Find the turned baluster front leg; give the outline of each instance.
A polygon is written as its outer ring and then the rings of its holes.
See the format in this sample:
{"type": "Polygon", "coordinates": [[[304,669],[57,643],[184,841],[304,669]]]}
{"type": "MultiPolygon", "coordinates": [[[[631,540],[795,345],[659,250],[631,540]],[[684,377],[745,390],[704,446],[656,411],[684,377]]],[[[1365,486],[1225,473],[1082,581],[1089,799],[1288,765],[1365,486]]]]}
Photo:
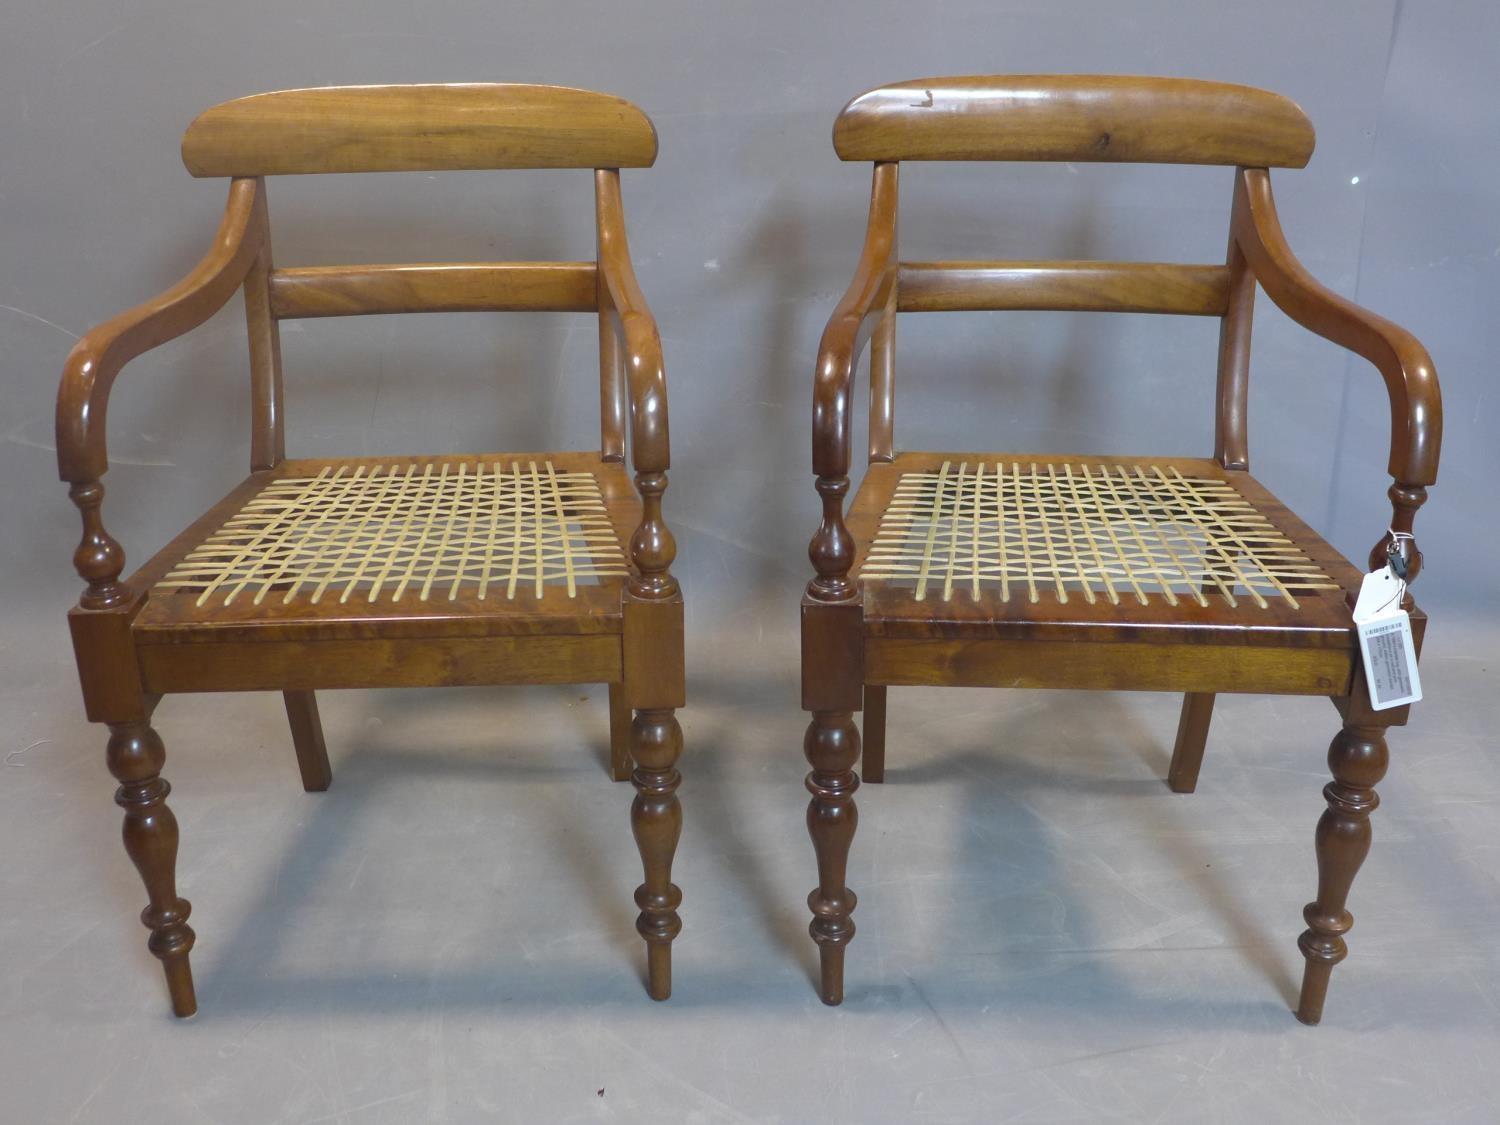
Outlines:
{"type": "MultiPolygon", "coordinates": [[[[166,755],[159,735],[143,717],[133,720],[110,723],[106,762],[111,775],[120,783],[114,800],[124,811],[122,835],[124,845],[145,886],[149,902],[140,918],[151,932],[147,948],[162,961],[175,1015],[188,1017],[197,1011],[189,958],[196,936],[187,923],[191,905],[176,893],[175,870],[179,834],[176,819],[166,802],[171,786],[160,776],[166,755]]],[[[113,610],[126,604],[132,592],[119,578],[126,560],[122,548],[104,528],[101,511],[105,488],[98,479],[74,481],[68,493],[82,516],[83,534],[72,560],[79,575],[87,584],[78,604],[84,611],[113,610]]]]}
{"type": "Polygon", "coordinates": [[[807,899],[813,915],[809,930],[819,949],[820,969],[819,995],[826,1004],[837,1005],[844,999],[844,952],[855,931],[852,915],[857,900],[846,884],[847,862],[859,816],[853,796],[860,783],[853,767],[860,757],[860,736],[852,714],[864,704],[863,611],[857,584],[849,576],[854,550],[853,539],[844,522],[842,504],[850,486],[844,475],[819,477],[816,486],[823,502],[823,519],[808,548],[816,574],[808,585],[802,608],[802,703],[813,714],[804,739],[804,751],[811,768],[805,782],[812,797],[807,810],[807,824],[817,858],[819,882],[807,899]]]}
{"type": "Polygon", "coordinates": [[[625,685],[619,703],[636,708],[629,727],[629,758],[636,764],[631,776],[636,792],[631,811],[632,830],[642,861],[645,879],[634,895],[640,911],[636,927],[648,945],[648,993],[656,1000],[668,999],[672,990],[671,944],[682,928],[678,910],[683,895],[671,880],[671,869],[682,826],[682,811],[677,795],[681,780],[676,764],[684,744],[675,709],[684,703],[684,679],[681,592],[669,569],[675,557],[675,542],[661,515],[661,500],[667,484],[665,472],[637,472],[636,487],[642,501],[642,520],[631,540],[631,556],[636,572],[629,581],[625,603],[625,685]]]}
{"type": "Polygon", "coordinates": [[[1334,780],[1323,789],[1328,806],[1319,821],[1315,836],[1319,875],[1317,898],[1303,910],[1308,927],[1298,940],[1306,962],[1297,1017],[1306,1024],[1317,1024],[1321,1017],[1332,968],[1348,955],[1344,937],[1354,922],[1345,905],[1354,879],[1368,853],[1371,841],[1370,815],[1380,802],[1374,787],[1386,773],[1388,756],[1383,727],[1350,725],[1343,728],[1330,745],[1328,761],[1334,780]]]}
{"type": "MultiPolygon", "coordinates": [[[[1352,883],[1371,847],[1370,815],[1380,804],[1375,788],[1386,772],[1389,758],[1385,735],[1388,724],[1401,721],[1397,712],[1373,712],[1362,679],[1364,671],[1356,668],[1355,689],[1345,704],[1345,724],[1330,746],[1327,760],[1334,780],[1323,789],[1328,807],[1320,818],[1315,836],[1319,875],[1317,899],[1303,910],[1308,927],[1298,940],[1306,962],[1297,1015],[1302,1022],[1315,1025],[1321,1019],[1332,968],[1348,956],[1344,936],[1354,923],[1345,905],[1352,883]]],[[[1390,530],[1373,548],[1368,559],[1372,571],[1390,563],[1409,585],[1421,570],[1423,558],[1412,532],[1414,515],[1426,500],[1426,488],[1396,481],[1387,492],[1393,506],[1390,530]]]]}
{"type": "Polygon", "coordinates": [[[859,756],[859,735],[851,712],[816,712],[808,728],[803,746],[811,768],[805,783],[812,797],[807,810],[807,824],[817,857],[819,883],[807,899],[813,915],[809,930],[820,952],[820,996],[827,1005],[838,1005],[844,997],[844,952],[856,930],[852,915],[858,900],[846,885],[847,861],[859,818],[854,796],[860,781],[852,769],[859,756]]]}
{"type": "Polygon", "coordinates": [[[175,883],[175,869],[179,834],[176,819],[166,802],[171,786],[160,775],[166,754],[158,733],[146,722],[111,723],[107,760],[110,772],[120,783],[115,800],[125,811],[122,835],[125,848],[139,873],[148,894],[148,905],[140,917],[151,932],[147,947],[163,964],[175,1015],[191,1016],[197,1009],[189,958],[196,936],[187,923],[191,904],[178,896],[175,883]]]}
{"type": "Polygon", "coordinates": [[[682,928],[677,909],[681,901],[681,891],[671,881],[671,869],[682,826],[682,811],[676,795],[681,779],[675,764],[682,748],[682,732],[672,709],[637,711],[631,728],[631,753],[637,765],[632,778],[637,793],[631,808],[632,829],[642,860],[645,879],[634,895],[640,911],[636,928],[647,943],[649,991],[653,999],[668,999],[672,990],[671,944],[682,928]]]}

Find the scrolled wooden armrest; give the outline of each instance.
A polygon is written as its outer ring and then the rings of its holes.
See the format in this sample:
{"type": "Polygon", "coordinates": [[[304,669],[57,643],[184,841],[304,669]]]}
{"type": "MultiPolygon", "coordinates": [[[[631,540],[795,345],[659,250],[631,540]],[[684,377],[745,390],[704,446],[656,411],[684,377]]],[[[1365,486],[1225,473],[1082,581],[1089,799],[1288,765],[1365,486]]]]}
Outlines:
{"type": "Polygon", "coordinates": [[[637,281],[629,253],[617,170],[601,169],[597,173],[599,211],[598,240],[598,266],[614,322],[623,342],[629,403],[632,464],[638,473],[663,473],[670,465],[667,389],[659,329],[637,281]]]}
{"type": "Polygon", "coordinates": [[[850,462],[851,420],[850,397],[854,368],[872,330],[876,316],[884,307],[897,276],[896,245],[897,166],[894,162],[876,164],[865,243],[852,282],[832,314],[821,338],[815,375],[813,414],[813,471],[820,477],[846,477],[850,462]]]}
{"type": "Polygon", "coordinates": [[[670,600],[679,596],[679,585],[669,572],[676,553],[675,541],[661,514],[670,458],[667,392],[659,329],[637,281],[629,255],[617,168],[596,169],[600,310],[610,316],[623,345],[629,418],[631,457],[642,508],[641,521],[631,538],[630,553],[636,572],[628,583],[630,594],[639,600],[670,600]]]}
{"type": "Polygon", "coordinates": [[[1389,397],[1392,423],[1389,471],[1396,483],[1409,489],[1419,489],[1436,481],[1442,428],[1441,396],[1437,376],[1428,352],[1410,333],[1326,288],[1313,277],[1291,251],[1277,216],[1268,173],[1264,168],[1240,169],[1237,190],[1243,193],[1245,206],[1237,208],[1234,236],[1259,284],[1282,310],[1305,328],[1368,359],[1383,375],[1389,397]]]}
{"type": "Polygon", "coordinates": [[[822,518],[808,548],[816,574],[807,588],[809,598],[833,603],[850,599],[857,595],[857,585],[847,577],[853,560],[853,540],[843,520],[843,502],[849,486],[851,411],[850,394],[856,362],[881,312],[887,308],[898,276],[896,253],[897,163],[877,162],[875,168],[865,241],[853,280],[829,320],[821,340],[815,376],[812,437],[813,466],[822,503],[822,518]]]}
{"type": "Polygon", "coordinates": [[[228,300],[243,281],[258,253],[263,231],[254,221],[260,182],[251,178],[233,180],[225,213],[209,251],[187,276],[160,295],[90,330],[77,342],[66,362],[59,391],[56,420],[56,439],[60,478],[78,485],[98,480],[107,469],[106,416],[111,387],[120,369],[130,360],[202,324],[228,300]]]}

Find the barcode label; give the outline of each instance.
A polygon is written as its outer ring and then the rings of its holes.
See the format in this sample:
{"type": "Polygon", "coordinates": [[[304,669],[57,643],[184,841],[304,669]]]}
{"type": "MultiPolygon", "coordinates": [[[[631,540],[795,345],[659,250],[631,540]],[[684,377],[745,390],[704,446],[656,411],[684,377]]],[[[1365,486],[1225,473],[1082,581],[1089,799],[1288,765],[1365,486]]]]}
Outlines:
{"type": "Polygon", "coordinates": [[[1366,679],[1372,706],[1376,709],[1384,709],[1421,700],[1421,690],[1408,614],[1398,609],[1393,613],[1384,613],[1374,619],[1358,624],[1358,629],[1366,679]]]}

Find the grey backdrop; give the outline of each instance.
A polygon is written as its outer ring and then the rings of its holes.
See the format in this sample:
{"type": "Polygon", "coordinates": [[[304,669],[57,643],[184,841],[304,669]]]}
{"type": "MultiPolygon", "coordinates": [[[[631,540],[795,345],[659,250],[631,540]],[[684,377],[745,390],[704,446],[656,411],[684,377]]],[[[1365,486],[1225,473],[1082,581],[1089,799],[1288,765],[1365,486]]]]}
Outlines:
{"type": "MultiPolygon", "coordinates": [[[[1497,868],[1495,723],[1496,395],[1489,387],[1500,267],[1495,0],[928,0],[497,4],[492,0],[11,0],[0,19],[0,346],[0,1089],[15,1120],[263,1121],[563,1120],[1495,1121],[1497,868]],[[818,335],[857,258],[870,172],[834,159],[829,128],[848,97],[885,81],[948,72],[1055,70],[1195,75],[1264,85],[1299,100],[1320,132],[1312,167],[1276,177],[1292,243],[1327,283],[1412,328],[1434,353],[1448,403],[1443,475],[1417,525],[1429,562],[1418,593],[1431,613],[1424,703],[1396,744],[1372,855],[1355,888],[1353,950],[1316,1033],[1287,1013],[1333,714],[1324,702],[1222,698],[1204,783],[1188,805],[1160,783],[1178,711],[1174,697],[903,691],[891,703],[892,785],[867,787],[849,878],[861,901],[847,1005],[829,1013],[812,993],[795,626],[815,508],[808,461],[810,378],[818,335]],[[326,694],[322,708],[339,780],[325,797],[299,794],[279,702],[268,696],[173,701],[161,710],[204,1015],[174,1026],[137,915],[143,896],[121,850],[100,732],[82,714],[62,615],[80,588],[69,561],[79,531],[50,448],[56,377],[76,333],[177,279],[199,256],[223,208],[224,183],[190,179],[176,157],[181,130],[202,107],[254,91],[316,83],[513,79],[590,86],[631,97],[658,123],[661,161],[624,177],[632,246],[665,335],[675,440],[668,516],[679,535],[690,627],[677,996],[657,1006],[641,996],[624,788],[603,781],[604,706],[598,689],[326,694]]],[[[903,319],[898,439],[909,448],[1210,453],[1216,328],[1209,320],[973,313],[903,319]]],[[[339,454],[584,446],[596,439],[594,329],[587,316],[465,316],[288,323],[284,336],[292,452],[339,454]]],[[[906,254],[1221,259],[1231,177],[1227,169],[925,166],[903,172],[906,254]]],[[[275,180],[269,190],[281,263],[591,255],[589,175],[582,172],[275,180]]],[[[248,419],[243,318],[234,304],[200,331],[125,369],[112,408],[108,522],[137,563],[245,473],[248,419]]],[[[1352,557],[1361,557],[1387,520],[1385,393],[1374,370],[1293,326],[1263,299],[1258,310],[1250,428],[1255,472],[1352,557]]]]}
{"type": "MultiPolygon", "coordinates": [[[[662,142],[656,168],[626,173],[627,217],[643,284],[663,327],[671,393],[675,473],[667,500],[696,636],[777,637],[765,656],[784,661],[815,513],[808,463],[810,376],[820,328],[855,264],[864,217],[869,168],[837,162],[828,135],[839,106],[865,88],[914,75],[1015,71],[1100,71],[1200,76],[1261,85],[1294,97],[1316,123],[1320,144],[1309,169],[1277,176],[1283,217],[1295,248],[1326,283],[1410,327],[1431,349],[1443,382],[1448,422],[1441,479],[1417,525],[1429,562],[1419,594],[1436,619],[1434,647],[1479,637],[1497,608],[1496,396],[1489,388],[1500,258],[1494,44],[1500,40],[1500,9],[1484,0],[1109,4],[1090,0],[708,4],[262,2],[253,4],[39,1],[10,6],[0,42],[0,336],[4,349],[0,578],[8,617],[45,616],[16,679],[70,675],[61,614],[79,587],[68,562],[78,525],[54,472],[51,411],[59,367],[76,333],[169,284],[198,258],[223,206],[224,183],[190,179],[177,159],[179,133],[198,110],[237,95],[289,86],[367,82],[508,80],[580,85],[625,95],[654,117],[662,142]]],[[[1204,320],[1050,314],[969,314],[902,318],[897,441],[906,447],[1208,454],[1217,324],[1204,320]]],[[[587,316],[450,315],[286,324],[283,328],[293,454],[587,447],[595,438],[595,333],[587,316]]],[[[1222,168],[911,166],[904,177],[903,248],[907,256],[1132,257],[1216,262],[1223,253],[1231,172],[1222,168]]],[[[276,254],[281,264],[592,255],[587,172],[281,179],[270,185],[276,254]]],[[[242,475],[247,461],[246,344],[237,300],[201,330],[126,368],[111,409],[108,523],[137,563],[242,475]]],[[[1382,382],[1371,367],[1296,328],[1262,297],[1257,312],[1251,423],[1253,469],[1350,557],[1360,558],[1385,526],[1387,416],[1382,382]]]]}

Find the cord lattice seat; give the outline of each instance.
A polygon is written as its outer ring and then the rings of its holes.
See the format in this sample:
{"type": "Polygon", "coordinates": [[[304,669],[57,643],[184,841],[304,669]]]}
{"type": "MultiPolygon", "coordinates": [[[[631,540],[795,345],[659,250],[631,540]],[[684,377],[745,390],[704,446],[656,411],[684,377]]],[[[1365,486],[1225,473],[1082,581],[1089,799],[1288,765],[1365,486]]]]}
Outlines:
{"type": "Polygon", "coordinates": [[[1265,609],[1268,597],[1298,608],[1297,594],[1340,588],[1226,480],[1186,477],[1174,466],[944,461],[936,471],[902,472],[861,570],[861,577],[912,586],[918,602],[933,594],[950,601],[959,590],[978,600],[982,588],[997,588],[1002,602],[1018,595],[1034,603],[1049,595],[1062,604],[1080,594],[1089,604],[1101,597],[1116,605],[1125,597],[1146,606],[1154,595],[1175,606],[1183,598],[1206,606],[1211,595],[1234,607],[1244,596],[1265,609]]]}
{"type": "Polygon", "coordinates": [[[196,605],[232,605],[241,598],[255,604],[336,601],[457,600],[461,592],[480,598],[540,597],[548,585],[565,585],[571,599],[579,586],[629,574],[625,556],[594,473],[558,470],[550,459],[484,459],[457,463],[350,463],[326,466],[314,475],[275,479],[176,564],[157,588],[197,593],[196,605]]]}

